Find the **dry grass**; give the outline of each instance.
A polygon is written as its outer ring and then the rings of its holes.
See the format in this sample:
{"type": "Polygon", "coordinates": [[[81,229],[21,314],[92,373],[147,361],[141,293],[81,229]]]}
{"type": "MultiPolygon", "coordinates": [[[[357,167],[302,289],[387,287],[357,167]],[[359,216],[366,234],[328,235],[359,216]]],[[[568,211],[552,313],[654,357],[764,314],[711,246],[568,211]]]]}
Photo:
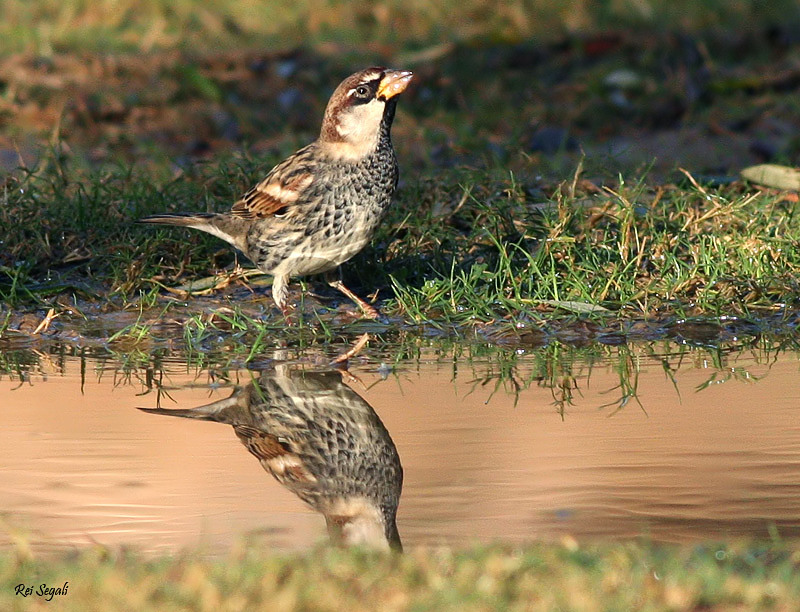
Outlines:
{"type": "Polygon", "coordinates": [[[81,0],[6,0],[3,4],[0,26],[1,51],[27,51],[45,56],[64,51],[149,51],[179,48],[239,47],[243,44],[287,48],[298,45],[336,43],[354,46],[415,44],[483,38],[516,42],[533,37],[547,38],[567,32],[624,28],[629,26],[686,28],[729,27],[741,29],[764,20],[784,20],[796,5],[785,0],[765,4],[756,0],[713,0],[701,3],[684,0],[666,3],[655,0],[618,0],[600,3],[589,0],[513,0],[497,3],[480,0],[386,0],[378,2],[262,0],[215,0],[207,3],[194,0],[107,0],[92,2],[81,0]]]}
{"type": "Polygon", "coordinates": [[[562,545],[544,544],[517,549],[498,546],[457,551],[442,549],[416,549],[402,556],[388,557],[356,551],[321,549],[307,555],[282,556],[245,548],[224,559],[210,560],[191,552],[174,558],[144,559],[135,555],[92,550],[65,559],[51,560],[20,559],[8,554],[0,558],[0,608],[11,610],[43,609],[52,605],[59,610],[170,610],[387,610],[582,610],[586,612],[608,610],[794,610],[800,594],[800,556],[780,545],[737,547],[722,545],[693,548],[657,547],[632,543],[582,547],[569,538],[562,545]],[[36,595],[25,599],[14,595],[15,584],[59,586],[69,580],[68,594],[48,603],[36,595]]]}

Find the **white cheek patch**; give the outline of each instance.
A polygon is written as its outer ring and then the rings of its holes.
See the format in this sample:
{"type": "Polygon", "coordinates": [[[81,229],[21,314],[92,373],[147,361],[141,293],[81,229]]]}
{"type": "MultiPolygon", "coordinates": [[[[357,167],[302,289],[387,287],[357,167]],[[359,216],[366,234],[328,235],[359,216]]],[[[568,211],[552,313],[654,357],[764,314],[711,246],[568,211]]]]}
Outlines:
{"type": "Polygon", "coordinates": [[[374,99],[367,103],[351,107],[346,112],[342,113],[336,126],[336,130],[346,146],[342,148],[343,157],[362,157],[376,148],[379,135],[379,126],[382,119],[385,103],[374,99]]]}
{"type": "Polygon", "coordinates": [[[338,499],[330,500],[322,510],[327,518],[333,518],[341,525],[342,539],[348,545],[364,545],[388,551],[389,546],[384,529],[384,519],[380,511],[373,502],[362,497],[342,497],[338,499]]]}

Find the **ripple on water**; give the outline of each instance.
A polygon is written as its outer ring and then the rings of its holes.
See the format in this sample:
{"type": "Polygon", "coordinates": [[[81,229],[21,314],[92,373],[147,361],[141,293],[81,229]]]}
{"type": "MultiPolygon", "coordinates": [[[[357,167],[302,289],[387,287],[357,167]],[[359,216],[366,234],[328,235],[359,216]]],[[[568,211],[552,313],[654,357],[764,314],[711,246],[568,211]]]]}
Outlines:
{"type": "MultiPolygon", "coordinates": [[[[557,352],[550,346],[523,352],[499,348],[468,360],[432,351],[411,362],[400,361],[389,375],[382,363],[393,363],[392,355],[366,355],[343,380],[336,377],[313,393],[340,393],[364,400],[377,414],[397,448],[405,475],[397,522],[404,545],[501,540],[517,542],[570,535],[581,538],[648,537],[672,542],[734,537],[766,537],[773,526],[786,538],[800,537],[800,394],[795,353],[722,353],[662,342],[658,347],[621,345],[557,352]]],[[[228,424],[161,418],[135,409],[155,406],[157,394],[146,385],[161,380],[163,408],[190,408],[221,399],[259,375],[242,369],[221,374],[191,367],[174,355],[162,360],[157,373],[109,358],[60,357],[57,368],[36,354],[25,356],[23,369],[0,377],[4,422],[0,437],[5,462],[0,478],[6,524],[25,533],[35,549],[48,551],[92,544],[134,545],[148,551],[175,551],[192,544],[221,552],[242,537],[257,538],[279,548],[304,547],[325,536],[325,521],[261,468],[228,424]]],[[[310,364],[290,366],[319,370],[310,364]]]]}

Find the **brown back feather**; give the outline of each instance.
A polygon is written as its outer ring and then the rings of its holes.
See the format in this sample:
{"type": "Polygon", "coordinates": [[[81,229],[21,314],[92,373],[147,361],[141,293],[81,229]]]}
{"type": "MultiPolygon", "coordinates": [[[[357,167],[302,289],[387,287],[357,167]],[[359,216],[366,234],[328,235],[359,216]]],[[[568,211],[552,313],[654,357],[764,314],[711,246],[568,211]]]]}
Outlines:
{"type": "Polygon", "coordinates": [[[233,205],[231,212],[233,216],[248,219],[257,219],[283,215],[289,212],[298,201],[303,201],[304,193],[313,182],[314,177],[309,160],[312,155],[314,143],[300,150],[273,168],[265,178],[233,205]]]}

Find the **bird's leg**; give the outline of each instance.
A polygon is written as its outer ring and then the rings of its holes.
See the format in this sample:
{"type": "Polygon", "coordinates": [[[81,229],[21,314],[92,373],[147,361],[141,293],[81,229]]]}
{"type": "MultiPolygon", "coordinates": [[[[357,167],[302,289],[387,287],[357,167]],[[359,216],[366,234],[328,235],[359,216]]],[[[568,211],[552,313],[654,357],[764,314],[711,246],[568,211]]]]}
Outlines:
{"type": "Polygon", "coordinates": [[[347,351],[339,355],[330,362],[330,366],[338,367],[345,371],[347,370],[347,364],[348,360],[357,355],[363,348],[370,339],[370,333],[363,333],[347,351]]]}
{"type": "Polygon", "coordinates": [[[279,308],[285,319],[287,324],[292,325],[292,320],[290,316],[292,312],[292,307],[287,304],[288,296],[288,276],[275,276],[273,280],[272,289],[272,297],[277,307],[279,308]]]}
{"type": "Polygon", "coordinates": [[[329,276],[326,280],[330,286],[341,292],[357,305],[362,311],[365,318],[372,319],[378,319],[380,315],[377,309],[366,302],[346,287],[341,280],[329,276]]]}
{"type": "Polygon", "coordinates": [[[286,325],[290,326],[294,325],[295,321],[292,317],[294,310],[291,306],[287,305],[283,305],[280,309],[285,321],[286,325]]]}

